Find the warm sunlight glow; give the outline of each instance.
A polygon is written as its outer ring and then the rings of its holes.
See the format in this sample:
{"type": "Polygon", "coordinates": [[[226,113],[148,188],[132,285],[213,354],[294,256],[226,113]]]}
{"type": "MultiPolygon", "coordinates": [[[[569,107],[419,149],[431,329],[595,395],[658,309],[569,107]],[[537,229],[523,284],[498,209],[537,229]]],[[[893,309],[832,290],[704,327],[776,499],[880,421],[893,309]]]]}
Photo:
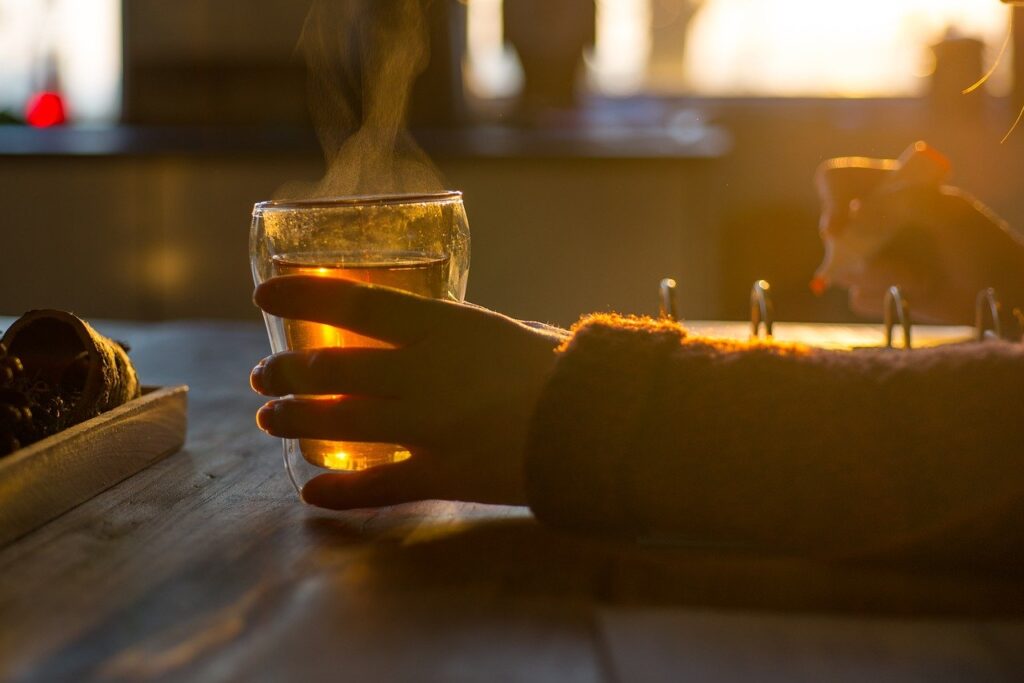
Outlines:
{"type": "MultiPolygon", "coordinates": [[[[345,450],[333,448],[339,442],[308,440],[303,441],[308,446],[314,444],[319,445],[321,449],[318,454],[320,461],[316,464],[327,469],[347,471],[366,469],[368,465],[364,462],[363,458],[356,456],[345,450]]],[[[392,462],[401,462],[411,457],[411,453],[405,449],[394,452],[392,462]]]]}
{"type": "MultiPolygon", "coordinates": [[[[903,95],[919,92],[931,67],[927,46],[937,43],[950,28],[962,36],[980,37],[988,44],[991,61],[1006,37],[1010,9],[1000,3],[975,0],[858,0],[854,2],[823,2],[819,0],[710,0],[694,20],[685,66],[685,80],[694,91],[711,94],[820,95],[844,96],[903,95]]],[[[1007,59],[993,85],[1006,87],[1007,59]]]]}
{"type": "Polygon", "coordinates": [[[467,7],[467,58],[463,68],[467,89],[474,95],[481,98],[507,97],[513,95],[522,86],[523,74],[514,50],[504,44],[503,35],[502,0],[465,0],[467,7]]]}
{"type": "MultiPolygon", "coordinates": [[[[932,68],[929,46],[939,41],[950,29],[959,35],[980,38],[986,43],[988,63],[993,63],[1007,34],[1010,8],[995,0],[857,0],[844,2],[821,0],[702,0],[687,31],[683,53],[675,78],[660,65],[656,90],[703,95],[826,96],[902,96],[920,93],[932,68]]],[[[652,2],[687,4],[688,0],[597,0],[597,44],[587,59],[587,82],[592,92],[619,95],[635,94],[653,86],[648,81],[648,64],[651,47],[652,2]]],[[[482,98],[513,95],[522,80],[515,54],[502,43],[501,14],[502,0],[465,0],[468,11],[468,53],[465,73],[469,90],[482,98]]],[[[986,88],[1001,94],[1009,89],[1011,60],[1007,54],[986,88]]]]}
{"type": "Polygon", "coordinates": [[[148,250],[142,256],[142,268],[145,278],[154,291],[169,293],[179,291],[185,284],[190,272],[190,263],[189,254],[184,250],[172,244],[165,243],[148,250]]]}
{"type": "Polygon", "coordinates": [[[650,45],[648,28],[650,20],[649,6],[647,2],[632,0],[597,0],[596,27],[596,43],[592,59],[588,60],[588,77],[593,90],[609,94],[630,94],[636,92],[643,84],[650,45]]]}
{"type": "Polygon", "coordinates": [[[351,465],[351,456],[345,450],[338,450],[336,451],[324,453],[322,457],[322,462],[323,466],[329,469],[342,470],[348,470],[351,465]]]}

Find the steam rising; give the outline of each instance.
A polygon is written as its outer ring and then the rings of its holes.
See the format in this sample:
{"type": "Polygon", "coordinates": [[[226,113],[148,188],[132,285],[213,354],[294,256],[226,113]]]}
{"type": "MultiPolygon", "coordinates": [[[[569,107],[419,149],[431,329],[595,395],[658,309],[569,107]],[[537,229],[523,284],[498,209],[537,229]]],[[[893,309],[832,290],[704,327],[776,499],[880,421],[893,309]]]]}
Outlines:
{"type": "Polygon", "coordinates": [[[405,127],[412,83],[426,66],[429,58],[428,33],[422,0],[315,0],[304,25],[298,48],[304,55],[308,66],[310,107],[315,128],[324,152],[327,172],[318,183],[289,183],[276,193],[280,199],[304,199],[376,194],[431,192],[444,189],[437,171],[405,127]]]}

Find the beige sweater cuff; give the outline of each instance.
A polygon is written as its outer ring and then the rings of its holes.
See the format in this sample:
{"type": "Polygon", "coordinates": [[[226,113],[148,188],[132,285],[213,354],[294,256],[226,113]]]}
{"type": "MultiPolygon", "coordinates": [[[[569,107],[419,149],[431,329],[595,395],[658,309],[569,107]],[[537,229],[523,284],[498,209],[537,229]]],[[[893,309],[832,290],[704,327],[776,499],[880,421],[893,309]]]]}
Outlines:
{"type": "Polygon", "coordinates": [[[740,343],[689,335],[678,325],[652,320],[601,315],[583,319],[564,348],[533,416],[526,452],[527,499],[538,518],[551,525],[577,531],[838,556],[861,556],[890,549],[951,548],[978,541],[996,556],[1016,552],[1024,537],[1024,369],[1024,345],[991,342],[955,345],[909,352],[874,350],[839,352],[775,343],[740,343]]]}
{"type": "Polygon", "coordinates": [[[643,428],[644,417],[652,412],[649,402],[661,398],[655,386],[665,380],[664,366],[687,333],[678,324],[601,314],[584,317],[572,328],[573,335],[559,350],[559,360],[537,406],[528,439],[526,469],[528,501],[536,517],[549,524],[578,531],[599,530],[604,534],[636,535],[637,529],[635,490],[630,457],[636,443],[645,441],[636,431],[643,428]]]}

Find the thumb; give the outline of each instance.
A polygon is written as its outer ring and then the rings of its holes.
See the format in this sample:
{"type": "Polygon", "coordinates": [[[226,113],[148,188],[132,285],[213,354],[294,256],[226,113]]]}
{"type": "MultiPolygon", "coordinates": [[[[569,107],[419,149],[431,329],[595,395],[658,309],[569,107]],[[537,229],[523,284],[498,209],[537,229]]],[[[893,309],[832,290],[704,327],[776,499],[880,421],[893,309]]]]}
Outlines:
{"type": "Polygon", "coordinates": [[[304,502],[319,507],[336,510],[341,510],[387,506],[431,498],[423,483],[425,479],[422,464],[415,457],[404,461],[353,472],[321,474],[310,481],[302,488],[301,496],[304,502]]]}

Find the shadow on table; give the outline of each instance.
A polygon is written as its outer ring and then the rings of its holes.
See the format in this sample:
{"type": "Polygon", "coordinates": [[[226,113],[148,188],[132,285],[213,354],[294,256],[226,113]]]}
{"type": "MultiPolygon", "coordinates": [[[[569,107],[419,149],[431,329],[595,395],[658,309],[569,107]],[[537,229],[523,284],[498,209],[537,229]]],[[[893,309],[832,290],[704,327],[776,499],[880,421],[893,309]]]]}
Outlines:
{"type": "MultiPolygon", "coordinates": [[[[415,591],[480,590],[524,597],[577,598],[611,604],[674,605],[781,611],[860,613],[891,615],[1007,616],[1024,614],[1024,577],[1012,572],[929,566],[925,557],[911,561],[860,563],[818,561],[715,550],[624,543],[571,536],[546,528],[530,518],[479,521],[457,530],[416,539],[416,533],[395,543],[369,543],[363,562],[369,586],[390,592],[403,589],[415,591]]],[[[320,517],[307,520],[306,531],[320,542],[350,544],[354,534],[351,525],[334,518],[320,517]]]]}
{"type": "Polygon", "coordinates": [[[565,680],[564,669],[593,664],[595,606],[688,607],[780,613],[839,613],[890,616],[1018,616],[1024,613],[1024,582],[1013,576],[906,567],[833,563],[686,548],[618,543],[564,535],[515,512],[491,514],[441,506],[430,515],[415,507],[330,515],[314,512],[302,521],[287,513],[264,533],[196,559],[94,621],[39,662],[23,680],[222,680],[226,670],[237,680],[325,680],[343,670],[350,680],[447,680],[451,670],[520,672],[509,680],[565,680]]]}

